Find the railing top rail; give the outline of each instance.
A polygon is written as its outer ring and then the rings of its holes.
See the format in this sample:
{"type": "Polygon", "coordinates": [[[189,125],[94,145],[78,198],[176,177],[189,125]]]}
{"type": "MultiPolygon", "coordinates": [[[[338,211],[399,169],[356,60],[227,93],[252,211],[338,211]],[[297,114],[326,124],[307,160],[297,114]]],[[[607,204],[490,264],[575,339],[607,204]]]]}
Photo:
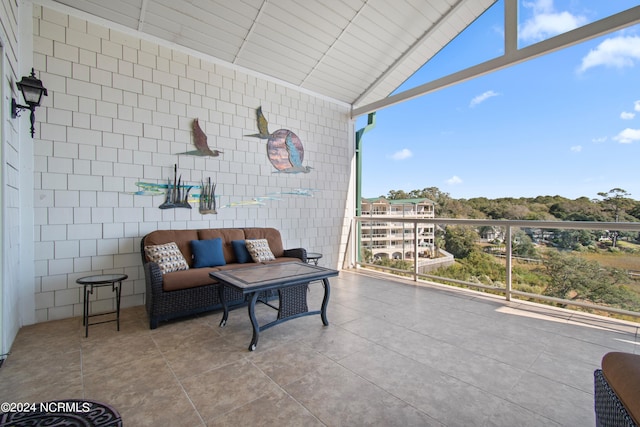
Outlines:
{"type": "MultiPolygon", "coordinates": [[[[591,229],[606,230],[629,231],[640,231],[640,222],[608,222],[586,221],[559,221],[517,220],[468,219],[450,218],[412,218],[388,216],[385,220],[391,222],[417,223],[440,224],[479,226],[519,227],[549,229],[591,229]]],[[[365,222],[376,221],[375,218],[361,216],[357,216],[353,218],[360,222],[365,222]]]]}

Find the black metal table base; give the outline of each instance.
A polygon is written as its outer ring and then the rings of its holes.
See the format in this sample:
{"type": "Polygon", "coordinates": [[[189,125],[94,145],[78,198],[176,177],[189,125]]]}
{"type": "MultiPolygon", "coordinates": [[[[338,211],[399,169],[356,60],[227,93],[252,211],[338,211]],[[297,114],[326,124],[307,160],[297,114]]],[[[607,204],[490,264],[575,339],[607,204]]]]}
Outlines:
{"type": "Polygon", "coordinates": [[[116,322],[117,326],[117,331],[120,331],[120,308],[122,281],[127,279],[128,275],[99,275],[95,276],[91,276],[78,279],[76,282],[84,287],[83,320],[83,325],[85,328],[85,337],[88,337],[88,329],[90,325],[94,325],[112,322],[116,322]],[[116,310],[102,313],[90,314],[90,296],[94,291],[95,287],[111,286],[112,292],[116,292],[116,310]],[[93,317],[100,317],[111,314],[116,314],[115,319],[112,319],[89,323],[89,319],[93,317]]]}
{"type": "MultiPolygon", "coordinates": [[[[286,321],[305,316],[315,315],[319,314],[324,325],[328,326],[329,324],[326,313],[330,295],[330,289],[329,280],[326,278],[322,280],[324,291],[324,296],[320,310],[309,311],[307,303],[307,292],[309,284],[307,283],[291,286],[285,286],[278,288],[279,304],[278,308],[264,301],[260,300],[261,291],[251,292],[247,294],[248,302],[248,314],[251,321],[253,332],[252,339],[248,349],[250,351],[254,351],[257,346],[260,332],[286,321]],[[278,314],[277,319],[261,326],[259,324],[255,314],[255,307],[257,302],[262,302],[266,305],[277,310],[278,314]]],[[[223,299],[225,285],[221,285],[219,290],[223,308],[223,316],[220,323],[220,327],[224,327],[227,323],[229,311],[224,298],[223,299]]]]}

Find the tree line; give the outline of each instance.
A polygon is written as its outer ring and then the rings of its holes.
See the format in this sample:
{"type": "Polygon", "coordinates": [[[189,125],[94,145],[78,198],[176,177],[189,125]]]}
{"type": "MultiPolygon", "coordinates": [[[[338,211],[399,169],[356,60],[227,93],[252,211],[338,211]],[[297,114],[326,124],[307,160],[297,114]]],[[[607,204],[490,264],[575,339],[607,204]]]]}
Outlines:
{"type": "Polygon", "coordinates": [[[596,193],[599,198],[580,197],[575,199],[571,199],[560,196],[539,196],[531,198],[524,197],[518,198],[507,197],[492,199],[481,197],[466,199],[456,199],[435,187],[429,187],[421,190],[414,190],[407,192],[400,190],[390,190],[386,196],[380,196],[391,200],[417,198],[427,198],[435,203],[435,216],[442,218],[536,220],[593,221],[628,222],[640,221],[640,201],[630,198],[631,194],[620,188],[615,188],[608,191],[596,193]]]}
{"type": "MultiPolygon", "coordinates": [[[[534,245],[531,230],[522,229],[514,233],[512,243],[514,256],[539,259],[539,266],[526,268],[516,265],[513,271],[513,284],[516,289],[564,299],[608,305],[640,312],[640,285],[624,270],[604,267],[597,262],[577,256],[579,251],[620,251],[616,246],[618,238],[624,237],[637,248],[623,250],[637,254],[640,241],[638,233],[623,234],[609,230],[606,243],[599,242],[599,231],[577,230],[563,230],[559,229],[548,233],[553,237],[542,244],[534,245]]],[[[427,198],[436,203],[435,216],[442,218],[458,218],[487,219],[633,222],[640,221],[640,202],[629,198],[630,194],[620,188],[598,193],[599,199],[579,198],[573,200],[558,196],[540,196],[533,198],[506,198],[490,199],[482,197],[469,199],[454,199],[434,186],[409,192],[391,190],[386,197],[392,199],[427,198]]],[[[443,229],[436,230],[436,244],[455,256],[456,262],[453,266],[433,271],[433,275],[500,286],[504,284],[505,276],[504,265],[489,252],[478,244],[482,230],[476,227],[448,226],[443,229]]],[[[391,265],[396,268],[404,268],[399,265],[391,265]]]]}

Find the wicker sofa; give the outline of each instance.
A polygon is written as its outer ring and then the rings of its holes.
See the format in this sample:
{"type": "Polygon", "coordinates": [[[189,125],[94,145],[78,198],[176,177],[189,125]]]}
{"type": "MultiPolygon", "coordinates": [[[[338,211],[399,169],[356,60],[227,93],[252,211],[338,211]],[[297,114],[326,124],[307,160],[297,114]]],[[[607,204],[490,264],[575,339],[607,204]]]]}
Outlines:
{"type": "MultiPolygon", "coordinates": [[[[159,322],[221,308],[218,283],[209,277],[209,272],[234,268],[243,268],[256,264],[242,249],[246,241],[266,239],[269,248],[275,259],[266,261],[258,261],[263,263],[297,261],[306,262],[306,250],[302,248],[284,250],[280,232],[273,228],[221,228],[217,229],[155,230],[142,238],[140,246],[146,286],[146,310],[148,314],[151,329],[157,328],[159,322]],[[175,271],[168,270],[150,258],[150,249],[172,244],[176,245],[189,268],[175,271]],[[219,256],[217,262],[201,263],[198,258],[201,244],[214,242],[221,246],[223,261],[219,256]]],[[[225,300],[232,309],[244,304],[242,294],[225,287],[225,300]]]]}
{"type": "Polygon", "coordinates": [[[640,423],[640,355],[620,352],[609,352],[602,358],[601,368],[594,371],[594,396],[596,423],[596,427],[637,427],[640,423]]]}

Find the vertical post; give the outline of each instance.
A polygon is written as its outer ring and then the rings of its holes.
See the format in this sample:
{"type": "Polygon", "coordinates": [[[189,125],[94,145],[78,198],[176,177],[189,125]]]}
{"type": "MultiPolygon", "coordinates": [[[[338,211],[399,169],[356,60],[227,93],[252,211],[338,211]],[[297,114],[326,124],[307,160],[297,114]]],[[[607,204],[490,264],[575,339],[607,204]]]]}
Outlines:
{"type": "Polygon", "coordinates": [[[508,56],[517,51],[518,47],[517,45],[518,11],[518,7],[517,0],[504,0],[504,42],[505,56],[508,56]]]}
{"type": "Polygon", "coordinates": [[[419,220],[415,219],[413,224],[414,226],[413,233],[414,231],[414,281],[418,281],[418,221],[419,220]]]}
{"type": "Polygon", "coordinates": [[[511,226],[506,226],[506,287],[506,291],[505,296],[507,301],[511,301],[512,281],[512,230],[511,226]]]}
{"type": "MultiPolygon", "coordinates": [[[[356,217],[361,215],[362,196],[361,193],[362,182],[362,138],[365,133],[375,127],[375,112],[368,114],[368,122],[366,126],[356,132],[355,150],[356,164],[356,217]]],[[[356,253],[357,263],[362,262],[361,245],[361,223],[357,222],[357,228],[356,253]]]]}
{"type": "MultiPolygon", "coordinates": [[[[406,223],[402,222],[402,251],[401,260],[404,261],[406,260],[405,253],[406,255],[405,245],[406,235],[405,231],[406,227],[406,223]]],[[[403,203],[401,204],[402,208],[402,218],[405,218],[406,214],[405,209],[405,204],[403,203]]]]}

